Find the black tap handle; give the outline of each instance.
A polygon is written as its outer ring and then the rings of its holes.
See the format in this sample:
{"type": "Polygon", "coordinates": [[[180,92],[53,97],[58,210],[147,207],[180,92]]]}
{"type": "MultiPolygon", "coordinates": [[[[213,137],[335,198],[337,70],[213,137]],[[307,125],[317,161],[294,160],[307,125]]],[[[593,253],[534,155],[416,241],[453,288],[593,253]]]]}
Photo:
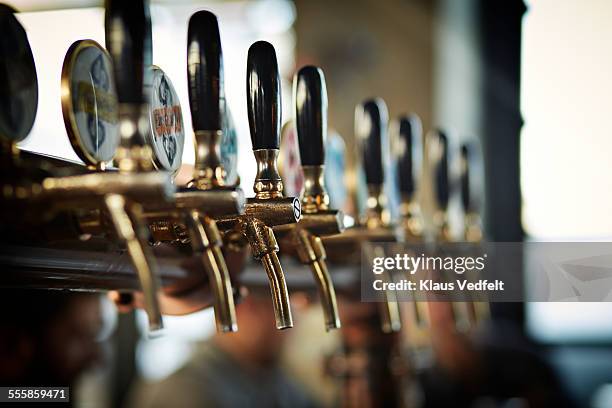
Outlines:
{"type": "Polygon", "coordinates": [[[307,166],[319,166],[324,164],[324,146],[327,133],[327,109],[328,105],[326,85],[323,71],[317,67],[313,66],[307,66],[300,69],[295,78],[294,83],[294,97],[296,105],[296,126],[300,152],[301,164],[307,166]]]}
{"type": "Polygon", "coordinates": [[[248,52],[247,67],[247,102],[248,116],[253,150],[268,149],[279,149],[280,139],[281,102],[280,87],[280,76],[274,47],[270,43],[263,41],[257,41],[251,45],[248,52]]]}
{"type": "Polygon", "coordinates": [[[151,24],[148,0],[105,0],[105,24],[106,46],[112,58],[118,99],[120,103],[128,103],[139,104],[144,102],[143,84],[146,83],[145,74],[152,63],[152,53],[151,24]]]}
{"type": "Polygon", "coordinates": [[[461,146],[460,153],[461,166],[460,171],[461,199],[463,206],[465,212],[478,212],[481,206],[483,183],[483,170],[482,155],[480,145],[476,142],[471,142],[465,143],[461,146]]]}
{"type": "Polygon", "coordinates": [[[435,157],[431,158],[433,167],[434,189],[435,198],[439,207],[444,210],[447,208],[450,194],[449,169],[449,143],[448,138],[445,132],[439,129],[430,133],[430,140],[428,140],[428,145],[431,146],[435,145],[436,152],[435,157]]]}
{"type": "Polygon", "coordinates": [[[402,194],[411,197],[416,192],[422,159],[422,127],[420,118],[415,114],[400,116],[398,123],[396,147],[395,151],[396,155],[399,186],[399,189],[402,194]]]}
{"type": "Polygon", "coordinates": [[[198,11],[189,19],[187,46],[187,70],[189,97],[193,127],[194,131],[207,130],[222,130],[222,108],[221,104],[224,97],[224,79],[222,51],[217,17],[209,11],[198,11]]]}
{"type": "Polygon", "coordinates": [[[356,110],[355,132],[356,134],[367,185],[382,185],[384,181],[383,152],[386,147],[382,144],[387,140],[383,133],[385,129],[387,120],[387,110],[386,105],[382,99],[378,98],[368,100],[359,105],[356,110]]]}

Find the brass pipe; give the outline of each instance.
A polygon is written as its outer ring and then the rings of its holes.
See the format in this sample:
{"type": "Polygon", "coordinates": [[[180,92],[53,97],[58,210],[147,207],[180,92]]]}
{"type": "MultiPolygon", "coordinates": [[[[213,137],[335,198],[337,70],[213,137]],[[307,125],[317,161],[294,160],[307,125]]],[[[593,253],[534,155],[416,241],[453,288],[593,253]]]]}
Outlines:
{"type": "Polygon", "coordinates": [[[271,293],[275,315],[277,329],[284,329],[293,327],[293,322],[289,300],[288,290],[287,289],[282,268],[277,255],[275,252],[270,252],[262,256],[261,261],[269,280],[271,293]]]}
{"type": "Polygon", "coordinates": [[[318,236],[311,235],[307,230],[299,229],[294,232],[298,241],[296,247],[300,261],[310,267],[317,286],[324,314],[326,330],[337,329],[341,327],[335,289],[325,261],[326,257],[326,253],[321,240],[318,236]]]}
{"type": "Polygon", "coordinates": [[[273,303],[276,321],[276,328],[283,329],[293,327],[293,322],[290,305],[288,292],[284,276],[283,270],[277,255],[279,248],[272,229],[256,218],[244,217],[241,221],[243,234],[249,243],[254,258],[260,260],[267,274],[269,282],[273,303]]]}
{"type": "Polygon", "coordinates": [[[195,252],[200,254],[203,265],[208,274],[210,286],[213,294],[216,325],[219,332],[233,332],[237,331],[236,315],[233,294],[229,272],[221,251],[222,239],[214,221],[210,218],[204,217],[196,210],[191,210],[186,217],[190,232],[192,248],[195,252]]]}
{"type": "Polygon", "coordinates": [[[104,198],[104,202],[119,238],[125,243],[131,260],[136,270],[143,290],[145,307],[148,317],[150,330],[158,330],[163,328],[163,324],[157,295],[159,287],[156,262],[152,262],[153,255],[146,241],[145,229],[141,222],[141,211],[138,204],[127,204],[123,196],[116,194],[107,194],[104,198]]]}

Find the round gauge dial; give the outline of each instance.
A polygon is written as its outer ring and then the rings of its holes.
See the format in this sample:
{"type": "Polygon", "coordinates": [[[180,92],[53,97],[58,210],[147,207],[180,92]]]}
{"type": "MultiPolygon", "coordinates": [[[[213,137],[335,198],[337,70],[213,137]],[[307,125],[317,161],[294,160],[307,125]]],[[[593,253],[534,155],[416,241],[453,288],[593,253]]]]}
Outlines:
{"type": "Polygon", "coordinates": [[[38,86],[35,63],[27,36],[25,31],[14,15],[14,10],[5,5],[0,5],[0,62],[0,138],[13,143],[19,142],[25,139],[32,127],[35,119],[38,101],[38,86]]]}
{"type": "Polygon", "coordinates": [[[106,50],[96,42],[92,40],[81,40],[72,44],[65,57],[62,72],[62,108],[67,132],[73,147],[78,156],[88,165],[98,165],[112,160],[119,143],[118,102],[110,57],[106,50]]]}
{"type": "Polygon", "coordinates": [[[152,75],[151,88],[148,93],[150,114],[150,131],[147,139],[153,151],[154,163],[158,169],[167,171],[173,174],[177,173],[182,163],[182,158],[185,136],[182,112],[179,98],[168,76],[158,67],[152,65],[152,75]]]}

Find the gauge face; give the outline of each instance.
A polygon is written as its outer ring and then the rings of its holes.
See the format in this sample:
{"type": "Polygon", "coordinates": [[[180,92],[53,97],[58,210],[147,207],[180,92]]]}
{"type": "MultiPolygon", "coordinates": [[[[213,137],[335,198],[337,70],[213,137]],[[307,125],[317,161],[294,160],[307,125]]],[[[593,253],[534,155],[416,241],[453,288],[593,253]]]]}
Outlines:
{"type": "Polygon", "coordinates": [[[107,52],[97,43],[91,40],[84,40],[73,43],[66,55],[62,72],[62,106],[67,132],[77,155],[87,164],[94,165],[112,160],[119,142],[118,121],[118,103],[110,58],[107,52]]]}
{"type": "Polygon", "coordinates": [[[153,152],[155,167],[176,174],[181,166],[185,135],[182,112],[179,98],[169,78],[160,68],[153,66],[151,88],[148,93],[149,98],[150,120],[151,130],[147,138],[153,152]]]}
{"type": "Polygon", "coordinates": [[[0,6],[0,71],[0,138],[10,142],[18,142],[24,140],[32,128],[35,119],[38,101],[38,85],[35,64],[26,33],[14,15],[12,9],[6,6],[0,6]]]}
{"type": "Polygon", "coordinates": [[[228,105],[224,101],[224,113],[222,119],[223,134],[220,144],[220,150],[221,162],[225,171],[225,179],[224,181],[226,185],[235,185],[238,181],[237,160],[238,162],[237,139],[237,134],[231,112],[228,105]]]}

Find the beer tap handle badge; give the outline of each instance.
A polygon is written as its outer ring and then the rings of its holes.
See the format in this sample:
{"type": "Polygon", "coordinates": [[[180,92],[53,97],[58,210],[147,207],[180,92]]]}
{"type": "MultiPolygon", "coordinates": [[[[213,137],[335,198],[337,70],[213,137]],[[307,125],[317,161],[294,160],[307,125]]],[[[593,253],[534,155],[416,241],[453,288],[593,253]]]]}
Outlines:
{"type": "Polygon", "coordinates": [[[345,153],[346,149],[344,139],[335,131],[330,129],[325,145],[325,161],[324,178],[330,201],[330,207],[345,210],[347,207],[348,193],[345,180],[346,162],[345,153]]]}
{"type": "Polygon", "coordinates": [[[25,31],[15,16],[15,10],[5,5],[0,5],[0,36],[3,40],[0,44],[0,138],[2,142],[16,143],[25,139],[33,126],[36,114],[38,102],[38,84],[34,60],[28,39],[25,31]]]}
{"type": "Polygon", "coordinates": [[[98,166],[112,160],[119,142],[118,123],[118,104],[110,56],[99,44],[91,40],[80,40],[72,44],[65,57],[62,70],[62,109],[67,132],[73,148],[79,157],[87,165],[98,166]]]}
{"type": "Polygon", "coordinates": [[[279,159],[279,169],[283,183],[283,190],[286,195],[291,196],[298,196],[301,192],[304,185],[304,175],[300,163],[300,154],[298,144],[298,138],[294,120],[290,120],[284,124],[281,131],[281,135],[279,159]]]}
{"type": "Polygon", "coordinates": [[[154,164],[157,169],[176,174],[181,166],[185,135],[184,130],[182,112],[179,98],[168,76],[157,66],[150,67],[152,81],[151,88],[146,93],[149,98],[149,106],[151,130],[148,134],[147,138],[153,153],[154,164]]]}

